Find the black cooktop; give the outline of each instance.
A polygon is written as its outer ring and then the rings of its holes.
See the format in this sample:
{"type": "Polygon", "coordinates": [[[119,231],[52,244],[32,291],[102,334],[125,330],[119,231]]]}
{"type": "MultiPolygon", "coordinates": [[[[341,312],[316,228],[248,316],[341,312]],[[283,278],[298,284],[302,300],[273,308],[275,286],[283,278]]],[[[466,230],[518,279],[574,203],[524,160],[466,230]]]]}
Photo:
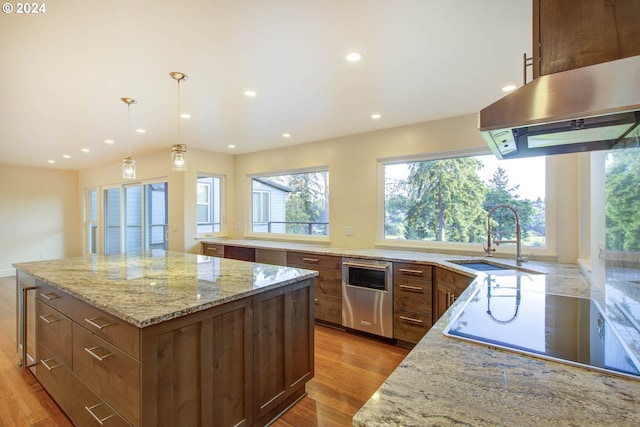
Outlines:
{"type": "Polygon", "coordinates": [[[447,336],[488,344],[495,347],[635,378],[640,378],[640,364],[625,345],[603,313],[599,305],[592,299],[545,293],[543,283],[541,290],[530,276],[487,276],[485,282],[465,304],[448,325],[444,332],[447,336]]]}

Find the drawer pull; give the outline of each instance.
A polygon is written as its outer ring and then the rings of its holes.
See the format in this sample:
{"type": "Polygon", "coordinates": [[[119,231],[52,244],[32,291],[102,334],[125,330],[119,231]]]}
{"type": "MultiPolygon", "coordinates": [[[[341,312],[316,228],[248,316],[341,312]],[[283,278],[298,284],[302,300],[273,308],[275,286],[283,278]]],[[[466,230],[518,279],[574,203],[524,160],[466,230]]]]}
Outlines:
{"type": "Polygon", "coordinates": [[[49,301],[61,298],[60,296],[52,292],[48,293],[42,293],[41,296],[49,301]]]}
{"type": "Polygon", "coordinates": [[[318,298],[314,298],[314,302],[317,303],[319,302],[319,299],[318,298]]]}
{"type": "Polygon", "coordinates": [[[51,314],[46,316],[41,315],[39,316],[40,318],[41,319],[48,324],[50,324],[61,320],[58,318],[51,314]]]}
{"type": "Polygon", "coordinates": [[[403,289],[419,291],[423,291],[424,289],[421,287],[416,286],[404,285],[400,284],[402,285],[399,285],[399,288],[403,289]]]}
{"type": "Polygon", "coordinates": [[[425,273],[421,270],[416,270],[400,268],[399,270],[400,272],[415,275],[421,275],[425,273]]]}
{"type": "Polygon", "coordinates": [[[109,323],[105,321],[105,320],[98,317],[97,317],[89,319],[85,318],[85,321],[89,323],[91,325],[101,330],[109,326],[114,325],[111,323],[109,323]],[[95,321],[101,320],[105,323],[100,324],[95,321]]]}
{"type": "Polygon", "coordinates": [[[312,262],[316,263],[320,261],[319,260],[315,258],[307,258],[303,257],[302,259],[303,261],[312,262]]]}
{"type": "Polygon", "coordinates": [[[100,418],[93,412],[93,408],[94,409],[102,405],[102,402],[97,404],[89,407],[85,405],[85,408],[96,421],[101,425],[103,425],[104,421],[105,421],[114,416],[114,413],[112,413],[106,417],[100,418]]]}
{"type": "Polygon", "coordinates": [[[402,321],[403,320],[415,323],[422,324],[423,322],[422,320],[408,317],[400,315],[399,317],[402,321]]]}
{"type": "Polygon", "coordinates": [[[51,359],[41,360],[42,365],[49,371],[51,371],[56,368],[61,366],[61,364],[59,363],[55,365],[51,366],[47,363],[56,360],[53,358],[49,358],[51,359]]]}
{"type": "Polygon", "coordinates": [[[107,353],[101,356],[94,351],[101,348],[105,351],[107,351],[105,349],[99,346],[95,346],[97,347],[87,348],[86,347],[83,349],[96,359],[102,362],[105,359],[113,355],[114,354],[108,353],[107,353]]]}

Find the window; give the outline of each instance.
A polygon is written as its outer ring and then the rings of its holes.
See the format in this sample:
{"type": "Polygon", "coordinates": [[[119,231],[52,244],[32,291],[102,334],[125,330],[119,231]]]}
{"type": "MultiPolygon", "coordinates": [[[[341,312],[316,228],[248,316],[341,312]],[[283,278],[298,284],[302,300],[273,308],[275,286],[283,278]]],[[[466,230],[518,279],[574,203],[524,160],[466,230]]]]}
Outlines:
{"type": "Polygon", "coordinates": [[[223,177],[214,175],[199,174],[197,178],[197,204],[196,208],[197,224],[197,234],[202,235],[208,235],[212,233],[218,233],[222,231],[221,223],[222,211],[222,207],[221,203],[222,197],[222,185],[223,177]]]}
{"type": "Polygon", "coordinates": [[[329,226],[328,185],[329,175],[327,170],[280,175],[252,177],[252,184],[251,231],[255,233],[267,233],[318,236],[329,236],[329,226]]]}
{"type": "MultiPolygon", "coordinates": [[[[545,208],[545,157],[537,157],[524,159],[498,160],[492,155],[479,156],[405,162],[384,163],[384,239],[431,242],[445,242],[486,244],[487,234],[487,214],[494,206],[506,204],[514,208],[518,213],[522,231],[523,246],[546,247],[545,208]]],[[[496,232],[500,239],[512,239],[515,235],[515,218],[507,209],[500,209],[492,218],[492,232],[496,232]]]]}
{"type": "Polygon", "coordinates": [[[97,221],[98,217],[97,208],[97,196],[98,194],[96,189],[88,189],[86,194],[85,219],[85,232],[86,252],[94,254],[97,253],[97,221]]]}
{"type": "Polygon", "coordinates": [[[123,252],[134,252],[151,249],[168,249],[168,185],[165,181],[156,183],[139,183],[105,189],[103,193],[104,201],[104,254],[111,254],[123,252]]]}

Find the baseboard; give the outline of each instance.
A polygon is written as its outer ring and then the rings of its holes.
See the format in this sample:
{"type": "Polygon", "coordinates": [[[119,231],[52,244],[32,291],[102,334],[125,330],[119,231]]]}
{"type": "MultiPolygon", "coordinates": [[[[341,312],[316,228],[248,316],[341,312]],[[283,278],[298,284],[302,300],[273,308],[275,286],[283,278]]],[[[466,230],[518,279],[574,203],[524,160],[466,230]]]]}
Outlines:
{"type": "Polygon", "coordinates": [[[10,268],[12,269],[0,270],[0,277],[7,277],[14,276],[16,275],[16,271],[14,268],[10,268]]]}

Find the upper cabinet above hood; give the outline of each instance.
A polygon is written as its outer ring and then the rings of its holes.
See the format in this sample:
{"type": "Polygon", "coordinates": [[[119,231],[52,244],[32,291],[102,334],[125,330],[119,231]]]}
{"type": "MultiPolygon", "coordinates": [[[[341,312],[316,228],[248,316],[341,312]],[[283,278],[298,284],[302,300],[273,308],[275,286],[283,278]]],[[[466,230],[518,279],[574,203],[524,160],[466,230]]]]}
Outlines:
{"type": "Polygon", "coordinates": [[[501,159],[548,155],[609,149],[640,145],[640,55],[570,70],[541,76],[480,111],[478,129],[494,154],[501,159]]]}

